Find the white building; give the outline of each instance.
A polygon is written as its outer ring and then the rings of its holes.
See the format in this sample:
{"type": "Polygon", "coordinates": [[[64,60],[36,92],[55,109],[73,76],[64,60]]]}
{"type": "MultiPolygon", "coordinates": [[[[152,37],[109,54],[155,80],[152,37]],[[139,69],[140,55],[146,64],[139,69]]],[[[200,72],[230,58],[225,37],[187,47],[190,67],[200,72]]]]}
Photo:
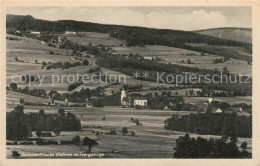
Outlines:
{"type": "Polygon", "coordinates": [[[138,106],[136,105],[141,106],[147,106],[147,99],[145,97],[139,96],[135,96],[137,97],[134,97],[133,101],[134,99],[134,106],[138,106]]]}
{"type": "Polygon", "coordinates": [[[65,31],[65,34],[68,35],[76,35],[76,32],[72,31],[65,31]]]}
{"type": "Polygon", "coordinates": [[[122,90],[121,93],[121,103],[122,105],[126,105],[129,104],[125,101],[124,100],[127,96],[127,92],[124,90],[122,90]]]}
{"type": "Polygon", "coordinates": [[[209,104],[211,104],[213,102],[214,98],[215,97],[210,96],[208,100],[209,104]]]}
{"type": "Polygon", "coordinates": [[[65,102],[65,106],[66,106],[70,105],[68,103],[68,99],[66,97],[65,102]]]}
{"type": "Polygon", "coordinates": [[[35,31],[31,31],[31,34],[40,35],[41,33],[42,32],[35,31]]]}
{"type": "Polygon", "coordinates": [[[137,95],[139,96],[130,95],[128,96],[126,91],[124,90],[122,90],[121,93],[121,104],[124,106],[147,106],[147,99],[145,97],[141,96],[137,95]]]}
{"type": "Polygon", "coordinates": [[[153,60],[153,57],[144,57],[145,60],[153,60]]]}

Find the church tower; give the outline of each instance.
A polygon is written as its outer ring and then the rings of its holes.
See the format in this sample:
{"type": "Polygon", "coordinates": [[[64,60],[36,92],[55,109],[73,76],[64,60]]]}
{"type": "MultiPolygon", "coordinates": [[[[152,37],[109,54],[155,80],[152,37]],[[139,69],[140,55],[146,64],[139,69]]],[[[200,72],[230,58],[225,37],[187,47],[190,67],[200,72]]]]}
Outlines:
{"type": "Polygon", "coordinates": [[[127,98],[127,92],[124,90],[122,90],[121,93],[121,104],[124,105],[125,105],[126,102],[123,100],[126,96],[127,98]]]}

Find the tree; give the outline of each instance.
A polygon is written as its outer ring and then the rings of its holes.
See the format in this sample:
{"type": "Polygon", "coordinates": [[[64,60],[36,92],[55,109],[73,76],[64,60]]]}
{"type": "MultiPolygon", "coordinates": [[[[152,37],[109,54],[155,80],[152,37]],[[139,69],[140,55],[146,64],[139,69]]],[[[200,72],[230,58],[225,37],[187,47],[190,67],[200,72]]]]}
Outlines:
{"type": "Polygon", "coordinates": [[[42,65],[45,66],[48,64],[44,61],[42,61],[42,65]]]}
{"type": "Polygon", "coordinates": [[[82,140],[82,145],[87,146],[88,146],[89,150],[89,154],[91,152],[91,148],[94,146],[97,146],[98,144],[99,143],[95,140],[91,139],[87,137],[84,137],[83,142],[82,140]]]}
{"type": "Polygon", "coordinates": [[[35,64],[38,64],[38,62],[39,61],[35,60],[35,64]]]}
{"type": "Polygon", "coordinates": [[[131,135],[134,136],[135,136],[135,132],[133,131],[131,131],[131,135]]]}
{"type": "Polygon", "coordinates": [[[15,57],[14,60],[17,61],[19,60],[18,57],[15,57]]]}
{"type": "Polygon", "coordinates": [[[25,104],[24,98],[23,100],[21,97],[20,102],[20,104],[25,104]]]}
{"type": "Polygon", "coordinates": [[[12,151],[12,156],[16,158],[17,158],[21,156],[19,152],[17,151],[12,151]]]}
{"type": "Polygon", "coordinates": [[[65,110],[63,108],[59,108],[58,112],[60,116],[65,116],[65,110]]]}
{"type": "Polygon", "coordinates": [[[123,136],[128,133],[128,131],[127,127],[123,127],[121,131],[123,135],[123,136]]]}
{"type": "Polygon", "coordinates": [[[78,146],[79,146],[81,142],[80,137],[81,136],[76,135],[78,136],[73,137],[72,142],[74,144],[78,146]]]}
{"type": "Polygon", "coordinates": [[[42,136],[42,131],[41,130],[37,130],[36,134],[39,138],[40,137],[42,136]]]}
{"type": "Polygon", "coordinates": [[[247,148],[247,142],[242,142],[240,146],[243,150],[246,150],[247,148]]]}
{"type": "Polygon", "coordinates": [[[45,117],[45,113],[44,110],[41,109],[39,112],[39,117],[43,117],[44,118],[45,117]]]}
{"type": "Polygon", "coordinates": [[[222,69],[224,70],[222,71],[224,75],[229,75],[229,72],[226,66],[222,69]]]}
{"type": "Polygon", "coordinates": [[[11,84],[10,82],[10,86],[12,90],[17,90],[17,84],[12,82],[11,84]]]}
{"type": "Polygon", "coordinates": [[[82,64],[86,66],[90,64],[89,63],[87,59],[84,59],[82,62],[82,64]]]}
{"type": "Polygon", "coordinates": [[[59,136],[60,134],[60,130],[56,127],[53,132],[54,132],[56,136],[59,136]]]}
{"type": "Polygon", "coordinates": [[[6,138],[9,140],[21,140],[25,139],[29,137],[29,131],[27,122],[25,118],[24,109],[24,107],[22,106],[16,106],[12,112],[7,113],[6,134],[6,138]]]}
{"type": "Polygon", "coordinates": [[[192,64],[191,60],[189,58],[187,61],[187,64],[192,64]]]}

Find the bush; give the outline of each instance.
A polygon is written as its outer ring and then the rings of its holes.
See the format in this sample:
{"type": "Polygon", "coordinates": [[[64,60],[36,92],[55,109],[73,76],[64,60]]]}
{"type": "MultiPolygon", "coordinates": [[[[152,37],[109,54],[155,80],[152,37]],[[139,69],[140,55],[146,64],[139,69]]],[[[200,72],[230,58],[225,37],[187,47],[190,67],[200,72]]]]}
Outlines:
{"type": "Polygon", "coordinates": [[[54,54],[54,52],[50,50],[49,49],[49,54],[54,54]]]}
{"type": "Polygon", "coordinates": [[[57,141],[49,140],[43,141],[45,140],[40,139],[36,141],[36,144],[39,145],[56,145],[59,143],[57,141]]]}
{"type": "Polygon", "coordinates": [[[92,103],[93,107],[104,107],[103,103],[101,99],[93,99],[92,103]]]}
{"type": "Polygon", "coordinates": [[[24,98],[23,100],[21,97],[20,102],[20,104],[25,104],[24,98]]]}
{"type": "Polygon", "coordinates": [[[21,156],[19,152],[17,151],[12,151],[12,156],[16,158],[21,156]]]}
{"type": "Polygon", "coordinates": [[[58,136],[59,136],[61,132],[60,131],[58,128],[55,128],[54,131],[55,135],[58,136]]]}
{"type": "Polygon", "coordinates": [[[137,105],[136,104],[135,109],[140,110],[144,107],[141,107],[143,106],[137,105]]]}
{"type": "Polygon", "coordinates": [[[14,142],[6,142],[6,145],[18,145],[18,142],[16,141],[14,142]]]}
{"type": "Polygon", "coordinates": [[[42,131],[41,130],[37,130],[36,134],[39,138],[40,137],[42,136],[42,131]]]}
{"type": "Polygon", "coordinates": [[[19,145],[33,145],[35,144],[31,141],[27,141],[29,142],[23,141],[25,142],[20,142],[19,145]]]}
{"type": "Polygon", "coordinates": [[[82,62],[82,64],[86,66],[90,64],[89,63],[87,59],[84,59],[82,62]]]}
{"type": "Polygon", "coordinates": [[[96,135],[99,135],[99,132],[96,132],[96,135]]]}
{"type": "Polygon", "coordinates": [[[127,127],[123,127],[121,131],[123,136],[128,133],[128,131],[127,127]]]}
{"type": "Polygon", "coordinates": [[[135,132],[133,131],[131,131],[131,135],[134,136],[135,136],[135,132]]]}
{"type": "Polygon", "coordinates": [[[78,136],[73,137],[72,142],[74,144],[78,146],[81,144],[80,136],[76,135],[78,136]]]}
{"type": "Polygon", "coordinates": [[[42,137],[51,137],[52,135],[52,133],[50,132],[44,132],[43,134],[42,132],[42,137]]]}
{"type": "Polygon", "coordinates": [[[93,73],[101,70],[101,68],[99,67],[94,67],[96,68],[92,68],[87,71],[89,73],[93,73]]]}
{"type": "Polygon", "coordinates": [[[116,131],[112,130],[109,132],[105,134],[109,135],[117,135],[116,131]]]}
{"type": "Polygon", "coordinates": [[[63,140],[59,142],[61,143],[60,144],[64,145],[69,144],[73,144],[73,142],[68,140],[69,141],[63,140]]]}

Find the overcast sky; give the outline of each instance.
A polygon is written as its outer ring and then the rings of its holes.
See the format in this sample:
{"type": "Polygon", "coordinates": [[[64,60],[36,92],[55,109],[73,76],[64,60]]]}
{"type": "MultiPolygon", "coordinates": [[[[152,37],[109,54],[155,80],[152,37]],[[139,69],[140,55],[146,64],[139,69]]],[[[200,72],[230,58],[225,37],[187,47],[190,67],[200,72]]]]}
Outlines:
{"type": "Polygon", "coordinates": [[[7,8],[7,14],[27,15],[31,15],[36,18],[47,20],[62,20],[66,19],[99,23],[112,24],[127,25],[148,27],[169,29],[186,30],[195,30],[220,27],[240,27],[251,28],[252,24],[251,11],[251,7],[25,7],[11,7],[7,8]]]}

